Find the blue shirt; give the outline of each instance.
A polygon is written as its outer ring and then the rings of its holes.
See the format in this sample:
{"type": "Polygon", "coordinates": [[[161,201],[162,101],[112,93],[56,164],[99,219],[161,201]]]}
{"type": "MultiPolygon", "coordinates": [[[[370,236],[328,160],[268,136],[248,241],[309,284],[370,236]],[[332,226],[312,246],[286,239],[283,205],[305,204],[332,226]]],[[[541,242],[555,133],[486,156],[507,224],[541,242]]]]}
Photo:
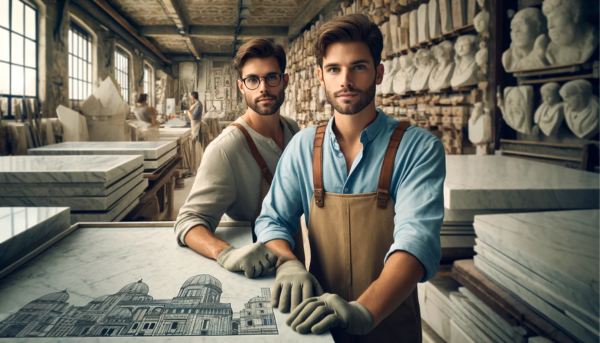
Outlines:
{"type": "Polygon", "coordinates": [[[193,111],[192,116],[193,120],[199,120],[201,119],[202,111],[203,107],[201,102],[197,100],[197,104],[193,111]]]}
{"type": "MultiPolygon", "coordinates": [[[[394,240],[383,262],[394,252],[400,250],[408,252],[417,258],[427,270],[421,282],[425,282],[436,275],[441,257],[440,231],[444,215],[443,198],[443,185],[445,177],[445,152],[440,140],[424,129],[410,126],[404,135],[395,158],[390,190],[390,195],[395,204],[395,225],[393,233],[394,240]]],[[[255,226],[258,241],[267,242],[276,239],[288,240],[293,250],[294,244],[293,237],[296,233],[300,216],[304,213],[307,226],[314,189],[313,178],[313,150],[316,125],[300,131],[289,143],[280,160],[269,192],[264,200],[261,213],[255,226]]],[[[391,136],[399,121],[378,110],[377,118],[361,133],[360,140],[363,146],[348,174],[345,160],[332,130],[333,118],[328,123],[324,139],[323,152],[323,180],[325,192],[344,194],[358,194],[376,192],[382,163],[391,136]]]]}

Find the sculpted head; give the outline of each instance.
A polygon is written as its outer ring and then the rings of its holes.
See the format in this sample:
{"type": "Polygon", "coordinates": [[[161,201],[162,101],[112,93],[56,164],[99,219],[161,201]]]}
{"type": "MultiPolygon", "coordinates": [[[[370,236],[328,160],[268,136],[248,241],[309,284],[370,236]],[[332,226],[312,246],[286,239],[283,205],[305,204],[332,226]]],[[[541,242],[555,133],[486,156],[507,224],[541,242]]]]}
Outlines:
{"type": "Polygon", "coordinates": [[[400,66],[402,70],[404,70],[412,66],[413,64],[413,54],[414,53],[410,52],[406,55],[402,55],[400,58],[400,66]]]}
{"type": "Polygon", "coordinates": [[[552,82],[543,85],[540,90],[543,102],[551,106],[556,104],[560,102],[561,99],[559,93],[560,86],[558,83],[552,82]]]}
{"type": "Polygon", "coordinates": [[[419,49],[415,54],[413,63],[418,67],[416,68],[422,68],[426,67],[432,63],[432,57],[431,52],[427,49],[419,49]]]}
{"type": "Polygon", "coordinates": [[[576,37],[577,26],[580,22],[581,18],[581,0],[545,0],[542,6],[542,10],[548,21],[548,30],[550,39],[556,44],[561,46],[566,45],[570,45],[576,37]]]}
{"type": "Polygon", "coordinates": [[[452,42],[447,40],[446,40],[435,46],[431,48],[433,55],[437,60],[439,64],[444,64],[451,60],[453,56],[453,50],[454,46],[452,42]]]}
{"type": "Polygon", "coordinates": [[[517,12],[511,22],[511,38],[513,43],[518,47],[524,49],[532,49],[537,37],[546,32],[546,20],[542,13],[539,9],[530,7],[531,8],[526,8],[517,12]]]}
{"type": "Polygon", "coordinates": [[[475,51],[475,44],[477,40],[477,36],[473,35],[463,35],[458,38],[455,45],[454,44],[454,49],[457,55],[461,57],[466,56],[470,54],[474,55],[475,51]]]}
{"type": "Polygon", "coordinates": [[[507,110],[510,115],[514,117],[520,117],[525,116],[527,104],[525,98],[518,88],[519,87],[515,87],[510,89],[505,99],[506,105],[507,110]]]}
{"type": "Polygon", "coordinates": [[[586,108],[588,105],[590,97],[592,94],[592,85],[589,81],[585,80],[575,80],[567,83],[563,85],[559,92],[561,96],[565,101],[571,109],[573,111],[578,112],[586,108]]]}

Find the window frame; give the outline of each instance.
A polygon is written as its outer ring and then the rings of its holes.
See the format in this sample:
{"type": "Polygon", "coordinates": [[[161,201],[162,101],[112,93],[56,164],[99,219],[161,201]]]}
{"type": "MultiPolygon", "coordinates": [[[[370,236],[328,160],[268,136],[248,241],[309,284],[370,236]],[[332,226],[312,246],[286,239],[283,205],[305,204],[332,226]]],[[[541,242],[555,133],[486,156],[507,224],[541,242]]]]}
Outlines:
{"type": "Polygon", "coordinates": [[[147,94],[147,102],[149,106],[153,106],[153,100],[152,91],[150,87],[150,86],[152,82],[152,68],[146,63],[144,63],[143,68],[143,85],[144,91],[143,93],[147,94]]]}
{"type": "MultiPolygon", "coordinates": [[[[39,23],[39,11],[37,7],[25,1],[20,0],[8,0],[9,5],[8,14],[8,27],[0,26],[0,30],[8,30],[8,47],[9,61],[0,61],[0,63],[8,64],[9,68],[9,94],[0,93],[0,98],[7,99],[8,103],[7,112],[1,119],[8,120],[14,120],[13,111],[13,99],[39,99],[39,23]],[[12,70],[13,65],[19,67],[23,67],[23,95],[12,95],[12,70]],[[12,14],[14,1],[20,1],[23,5],[23,34],[13,31],[13,16],[12,14]],[[13,34],[23,37],[23,64],[12,63],[12,40],[13,34]],[[35,95],[25,95],[27,84],[24,72],[28,69],[35,70],[35,95]],[[26,66],[26,45],[27,40],[32,41],[35,46],[35,67],[26,66]],[[34,23],[35,39],[27,38],[27,25],[26,8],[29,7],[34,13],[34,23]]],[[[27,114],[22,113],[22,119],[27,119],[27,114]]]]}
{"type": "Polygon", "coordinates": [[[72,109],[76,110],[80,109],[81,103],[83,101],[92,94],[93,76],[93,38],[91,34],[79,24],[72,20],[71,19],[69,30],[69,49],[68,54],[69,72],[69,100],[72,109]],[[75,34],[80,35],[84,43],[84,48],[87,52],[83,55],[88,57],[86,59],[73,53],[70,45],[75,42],[75,34]],[[83,68],[87,71],[84,76],[87,80],[81,79],[80,71],[77,78],[71,73],[75,71],[75,60],[82,60],[84,65],[90,69],[83,68]],[[76,90],[75,81],[82,82],[87,85],[87,90],[82,90],[81,99],[74,99],[74,94],[76,90]],[[75,106],[75,102],[77,102],[77,106],[75,106]],[[73,39],[70,38],[72,34],[73,39]],[[73,58],[73,64],[71,61],[73,58]]]}
{"type": "Polygon", "coordinates": [[[131,59],[129,53],[124,49],[117,46],[115,49],[114,61],[115,69],[115,78],[121,89],[121,93],[123,100],[129,104],[130,94],[130,72],[131,59]],[[126,62],[125,71],[122,67],[119,67],[121,62],[126,62]],[[119,61],[119,57],[123,58],[119,61]],[[123,83],[126,83],[124,88],[123,83]]]}

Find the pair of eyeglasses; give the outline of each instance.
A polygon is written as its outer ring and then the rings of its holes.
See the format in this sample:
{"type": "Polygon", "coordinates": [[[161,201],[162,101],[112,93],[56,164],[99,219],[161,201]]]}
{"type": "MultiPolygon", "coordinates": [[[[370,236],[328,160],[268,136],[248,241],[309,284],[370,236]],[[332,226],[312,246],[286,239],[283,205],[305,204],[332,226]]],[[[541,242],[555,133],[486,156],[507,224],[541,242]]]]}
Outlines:
{"type": "Polygon", "coordinates": [[[262,79],[264,79],[266,83],[269,87],[276,87],[280,84],[284,74],[272,74],[265,76],[260,77],[256,76],[251,76],[241,79],[248,90],[253,90],[257,89],[260,85],[262,79]]]}

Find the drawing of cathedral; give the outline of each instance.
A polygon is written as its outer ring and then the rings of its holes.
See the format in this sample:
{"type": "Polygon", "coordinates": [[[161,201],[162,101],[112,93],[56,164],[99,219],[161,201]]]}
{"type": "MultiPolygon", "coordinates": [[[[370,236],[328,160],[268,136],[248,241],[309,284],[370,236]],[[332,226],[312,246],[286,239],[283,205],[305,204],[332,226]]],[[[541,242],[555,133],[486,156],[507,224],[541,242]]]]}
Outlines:
{"type": "Polygon", "coordinates": [[[277,335],[278,331],[270,301],[270,288],[261,288],[261,295],[253,298],[235,315],[229,303],[220,303],[222,288],[221,282],[211,275],[203,274],[189,278],[182,286],[178,295],[170,300],[155,300],[148,293],[150,288],[141,280],[127,285],[115,294],[102,296],[81,307],[68,304],[69,294],[65,291],[47,294],[29,303],[0,323],[0,337],[76,337],[99,336],[126,337],[131,336],[160,336],[177,335],[182,336],[205,335],[277,335]]]}

